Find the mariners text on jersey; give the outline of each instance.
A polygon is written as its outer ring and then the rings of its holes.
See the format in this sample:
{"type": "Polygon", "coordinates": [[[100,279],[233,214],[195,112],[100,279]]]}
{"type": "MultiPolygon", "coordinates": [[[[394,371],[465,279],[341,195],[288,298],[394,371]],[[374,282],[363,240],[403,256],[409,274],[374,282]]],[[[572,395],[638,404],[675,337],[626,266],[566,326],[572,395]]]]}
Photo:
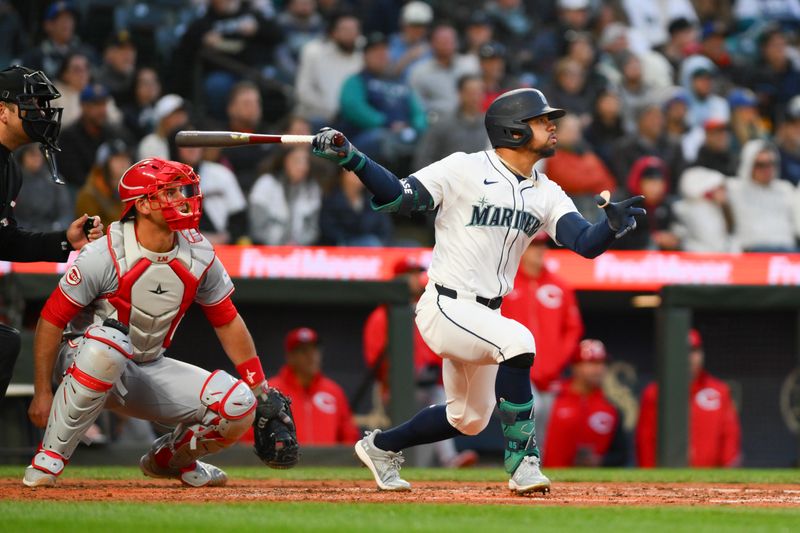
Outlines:
{"type": "Polygon", "coordinates": [[[535,216],[528,212],[509,208],[505,208],[487,203],[484,196],[478,202],[472,205],[472,212],[470,221],[467,226],[509,227],[523,232],[529,237],[533,236],[542,224],[535,216]]]}

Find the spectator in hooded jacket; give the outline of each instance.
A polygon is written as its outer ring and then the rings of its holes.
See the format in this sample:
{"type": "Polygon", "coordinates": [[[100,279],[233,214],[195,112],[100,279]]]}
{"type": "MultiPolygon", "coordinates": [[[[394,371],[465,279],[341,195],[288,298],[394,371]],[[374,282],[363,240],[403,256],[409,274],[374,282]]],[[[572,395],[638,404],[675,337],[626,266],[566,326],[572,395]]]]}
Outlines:
{"type": "MultiPolygon", "coordinates": [[[[727,467],[738,466],[741,461],[741,431],[739,417],[728,386],[722,381],[710,375],[703,367],[705,355],[702,340],[698,331],[692,328],[689,335],[689,360],[691,376],[689,410],[689,451],[688,464],[693,467],[727,467]]],[[[637,464],[642,467],[656,467],[657,418],[658,385],[652,382],[642,393],[639,418],[636,431],[637,464]]]]}
{"type": "Polygon", "coordinates": [[[118,139],[111,139],[98,148],[95,162],[83,186],[79,191],[76,199],[75,208],[76,213],[91,213],[100,217],[103,224],[107,227],[114,221],[119,220],[123,206],[118,193],[118,184],[123,174],[133,164],[131,150],[125,141],[118,139]]]}
{"type": "Polygon", "coordinates": [[[736,178],[727,181],[729,195],[736,231],[736,236],[744,251],[761,252],[790,252],[796,250],[795,231],[795,224],[792,201],[794,190],[791,184],[779,178],[779,155],[777,149],[771,144],[762,140],[751,140],[744,145],[736,178]]]}
{"type": "Polygon", "coordinates": [[[714,93],[718,70],[711,60],[704,56],[694,55],[687,58],[682,65],[680,75],[680,83],[688,92],[689,103],[688,118],[690,128],[701,127],[710,118],[727,118],[731,115],[728,102],[722,97],[714,93]]]}
{"type": "Polygon", "coordinates": [[[679,187],[681,198],[673,204],[674,223],[671,230],[681,240],[681,249],[690,252],[715,253],[726,253],[739,251],[733,236],[733,219],[727,196],[725,184],[726,177],[721,173],[712,169],[698,166],[689,168],[682,174],[679,187]]]}
{"type": "Polygon", "coordinates": [[[659,158],[651,156],[645,156],[636,161],[628,176],[627,187],[631,195],[644,195],[643,207],[647,210],[647,214],[637,220],[637,227],[626,235],[617,241],[616,248],[638,250],[650,249],[673,250],[678,248],[680,243],[678,238],[671,230],[673,216],[668,171],[664,161],[659,158]]]}

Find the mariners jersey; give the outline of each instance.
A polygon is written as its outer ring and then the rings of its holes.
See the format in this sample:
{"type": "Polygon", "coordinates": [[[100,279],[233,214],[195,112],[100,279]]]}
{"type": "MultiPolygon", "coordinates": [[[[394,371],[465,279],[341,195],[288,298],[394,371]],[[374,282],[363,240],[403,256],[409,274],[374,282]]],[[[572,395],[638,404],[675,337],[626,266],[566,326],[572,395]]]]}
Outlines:
{"type": "Polygon", "coordinates": [[[418,171],[413,174],[429,192],[439,210],[435,222],[436,239],[429,274],[430,280],[450,288],[464,290],[488,298],[504,295],[511,291],[521,256],[536,232],[542,229],[555,240],[556,223],[564,214],[576,211],[575,205],[557,184],[548,179],[543,173],[535,171],[532,178],[520,181],[501,161],[493,150],[471,153],[455,153],[418,171]]]}
{"type": "Polygon", "coordinates": [[[135,362],[144,362],[157,358],[170,343],[174,331],[190,304],[196,302],[204,306],[213,306],[224,300],[233,290],[232,281],[208,241],[204,239],[197,243],[191,243],[178,233],[177,244],[170,252],[158,253],[143,248],[136,238],[133,222],[111,224],[107,237],[87,244],[59,282],[60,292],[75,306],[82,308],[67,324],[64,335],[67,339],[81,336],[89,324],[102,322],[107,317],[115,318],[129,326],[135,362]]]}

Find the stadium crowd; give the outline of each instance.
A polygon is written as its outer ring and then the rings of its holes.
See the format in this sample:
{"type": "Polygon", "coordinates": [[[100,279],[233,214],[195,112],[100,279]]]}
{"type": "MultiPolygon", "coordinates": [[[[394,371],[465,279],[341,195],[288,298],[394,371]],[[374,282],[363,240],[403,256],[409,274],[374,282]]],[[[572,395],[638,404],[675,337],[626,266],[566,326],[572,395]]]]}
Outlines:
{"type": "Polygon", "coordinates": [[[140,1],[64,0],[48,4],[0,0],[1,62],[41,69],[56,82],[64,109],[58,163],[68,188],[48,187],[44,162],[34,149],[17,154],[26,178],[16,211],[21,225],[33,229],[61,228],[78,212],[93,211],[109,223],[121,209],[115,192],[121,169],[140,158],[160,155],[192,164],[199,170],[206,201],[201,229],[216,243],[389,246],[431,243],[430,220],[393,220],[368,209],[368,194],[355,176],[310,158],[307,149],[265,145],[231,149],[178,149],[173,133],[184,128],[309,134],[325,124],[343,130],[357,146],[399,174],[409,173],[454,151],[478,151],[489,147],[481,115],[493,98],[509,89],[534,86],[543,90],[553,105],[570,111],[559,123],[559,150],[541,169],[564,188],[589,220],[602,216],[591,198],[605,188],[617,195],[645,194],[648,216],[617,247],[707,252],[795,251],[800,230],[800,53],[800,0],[681,0],[642,2],[631,0],[411,0],[200,0],[140,1]]]}

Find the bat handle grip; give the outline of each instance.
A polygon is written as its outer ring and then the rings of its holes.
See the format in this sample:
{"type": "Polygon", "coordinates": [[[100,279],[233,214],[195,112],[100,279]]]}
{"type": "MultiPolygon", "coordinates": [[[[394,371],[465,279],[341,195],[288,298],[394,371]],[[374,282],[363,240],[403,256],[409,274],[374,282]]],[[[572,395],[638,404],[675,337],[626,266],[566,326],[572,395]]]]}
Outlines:
{"type": "Polygon", "coordinates": [[[340,147],[344,145],[345,141],[346,140],[344,135],[340,133],[336,133],[338,134],[335,134],[332,140],[332,144],[337,147],[340,147]]]}

